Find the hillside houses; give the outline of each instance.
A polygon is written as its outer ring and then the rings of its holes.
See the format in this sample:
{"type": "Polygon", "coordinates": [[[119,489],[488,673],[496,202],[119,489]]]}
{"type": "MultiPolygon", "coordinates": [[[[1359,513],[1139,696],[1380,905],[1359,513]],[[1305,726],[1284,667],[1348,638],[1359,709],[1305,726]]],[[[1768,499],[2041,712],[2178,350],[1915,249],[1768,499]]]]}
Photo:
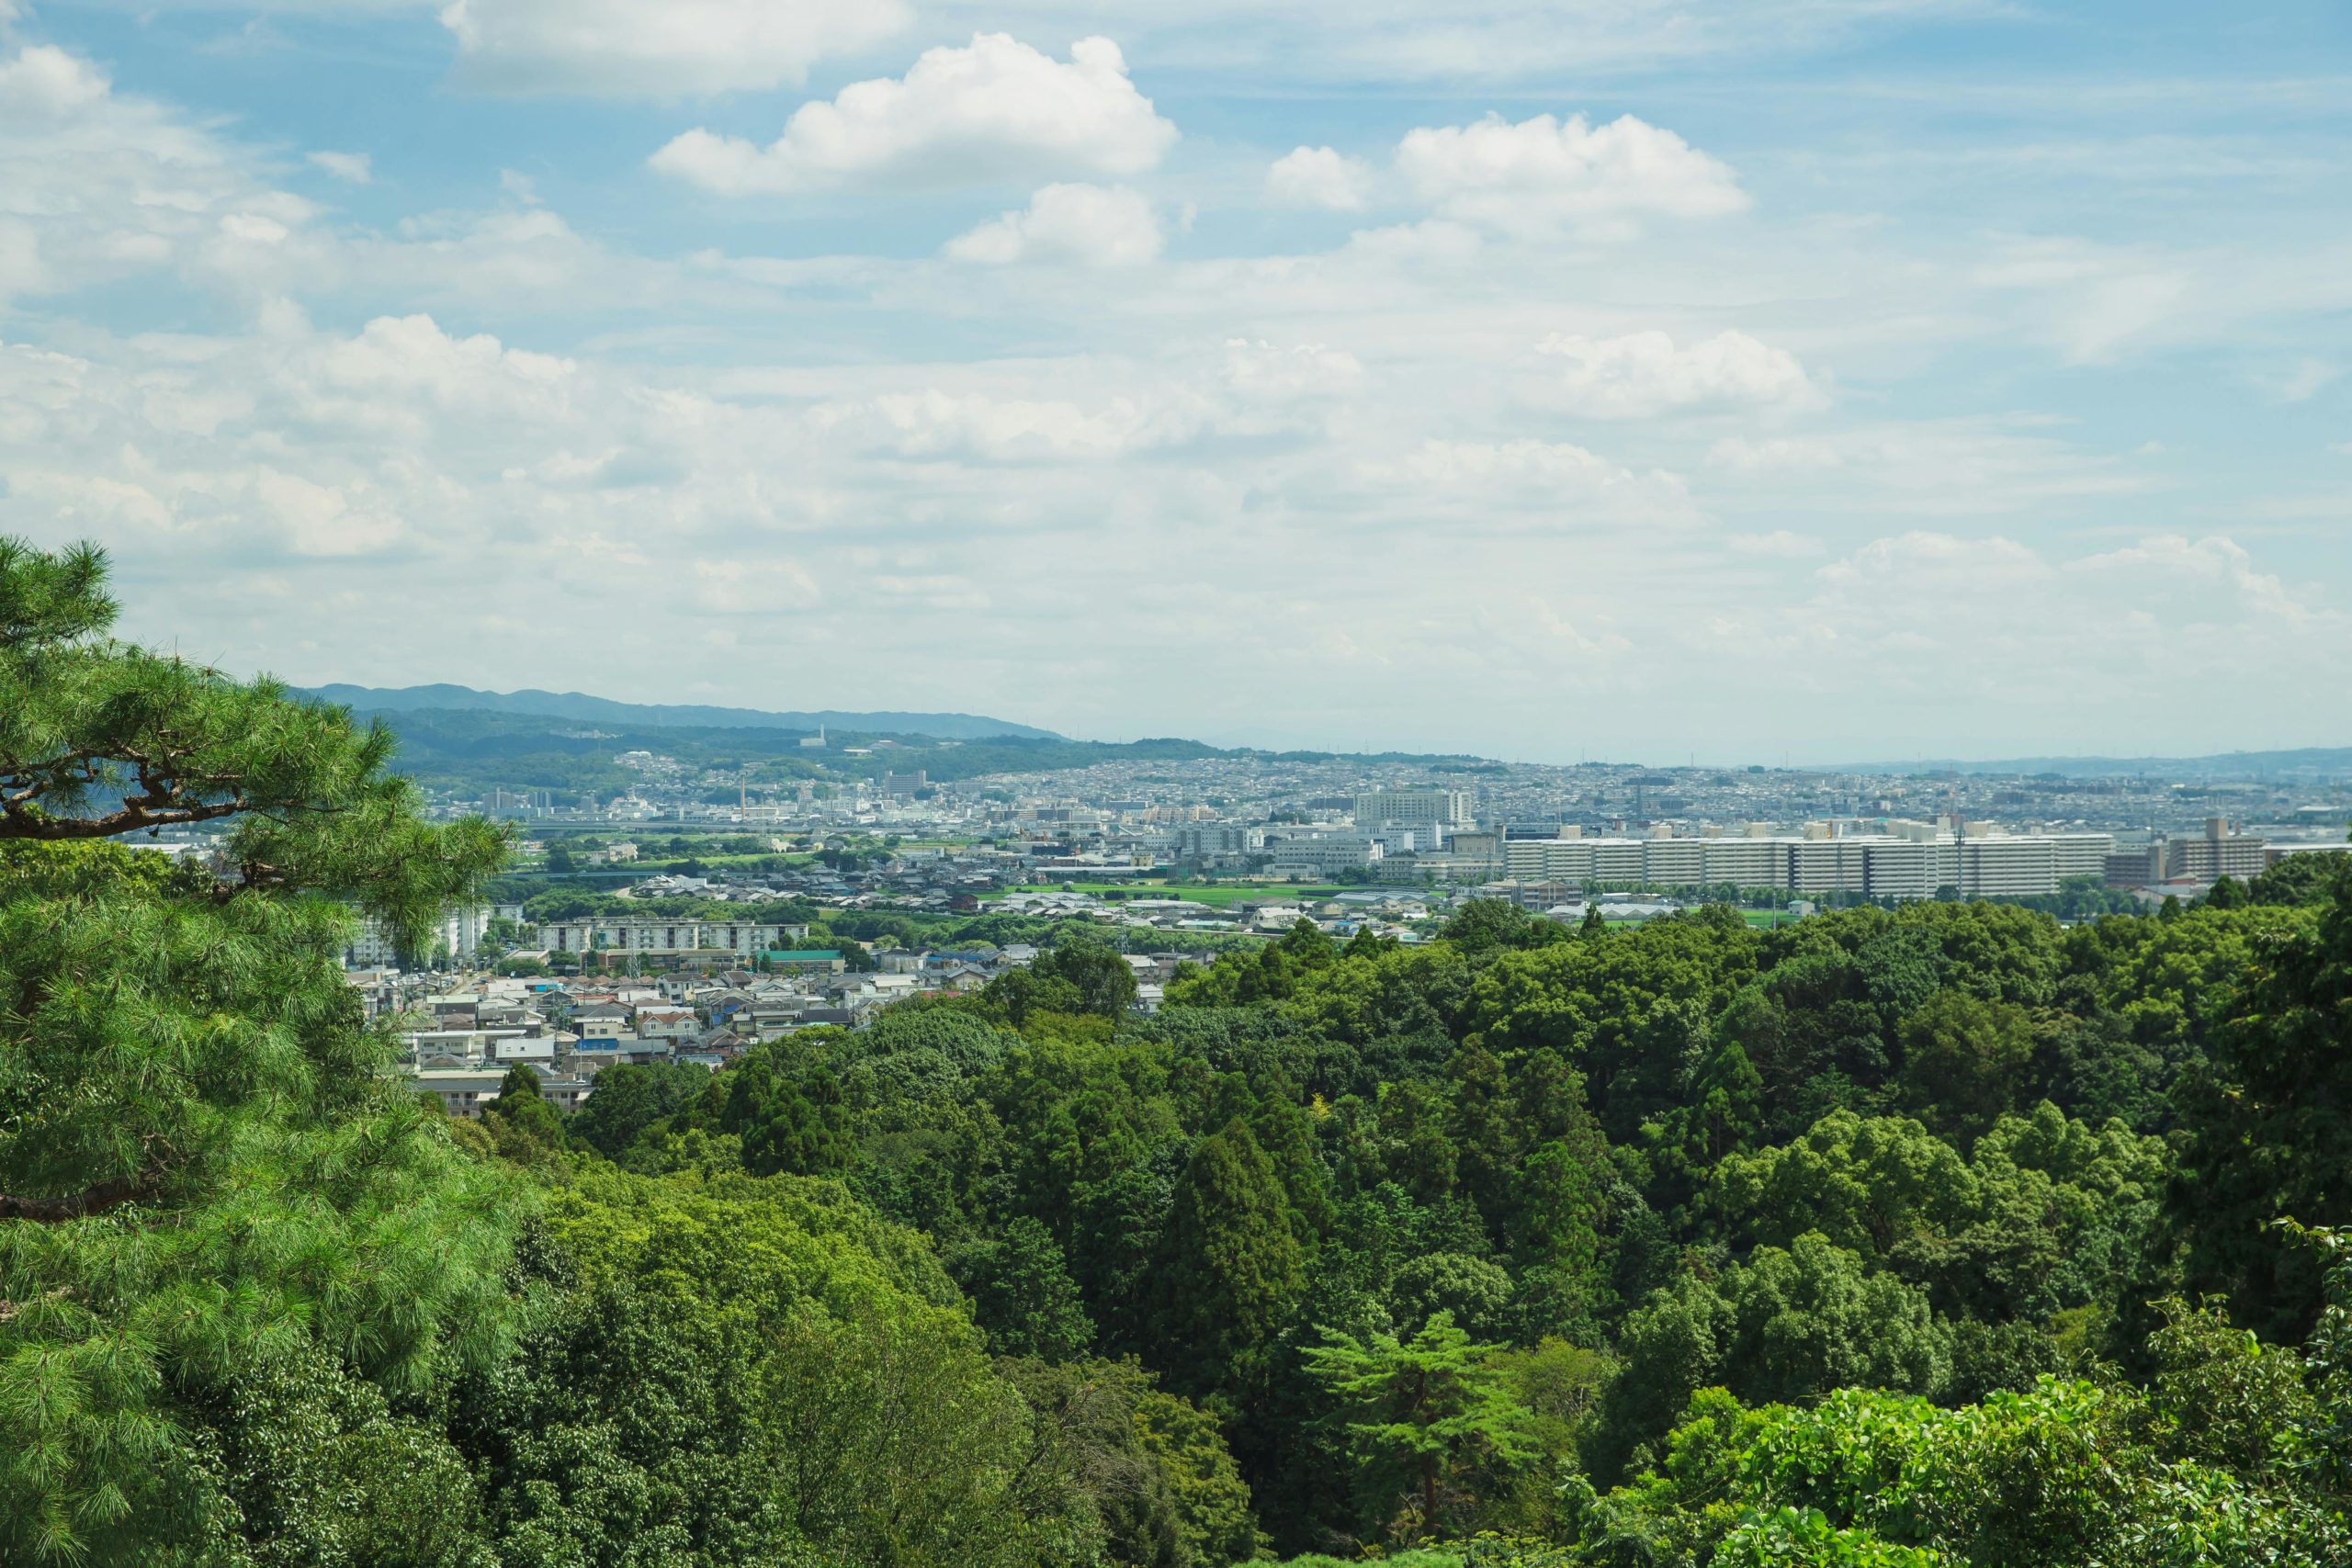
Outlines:
{"type": "MultiPolygon", "coordinates": [[[[1035,961],[1038,950],[1025,945],[1002,950],[978,945],[901,954],[890,969],[849,974],[831,952],[786,969],[672,973],[650,978],[412,976],[418,992],[401,998],[395,1010],[400,1068],[455,1115],[476,1116],[493,1099],[507,1069],[526,1065],[540,1076],[543,1092],[564,1110],[592,1096],[597,1073],[618,1063],[689,1062],[717,1070],[754,1044],[820,1024],[858,1029],[879,1009],[917,996],[976,992],[997,976],[1035,961]]],[[[1178,954],[1130,956],[1141,987],[1140,1010],[1157,1010],[1160,985],[1173,973],[1178,954]]]]}

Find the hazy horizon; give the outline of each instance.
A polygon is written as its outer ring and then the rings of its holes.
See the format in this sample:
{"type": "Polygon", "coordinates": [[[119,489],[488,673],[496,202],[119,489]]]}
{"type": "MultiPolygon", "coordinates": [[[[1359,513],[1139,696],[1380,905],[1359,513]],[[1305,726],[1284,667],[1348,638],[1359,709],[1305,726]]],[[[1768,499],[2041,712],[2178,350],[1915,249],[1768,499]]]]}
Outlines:
{"type": "Polygon", "coordinates": [[[1072,735],[1535,759],[1710,757],[1814,765],[1910,757],[2176,756],[2346,744],[2336,678],[2352,650],[2352,21],[2317,0],[2244,9],[1964,0],[1477,0],[1450,8],[871,0],[649,6],[631,0],[0,4],[0,533],[111,547],[129,634],[299,682],[574,690],[630,702],[987,714],[1072,735]]]}
{"type": "MultiPolygon", "coordinates": [[[[1584,765],[1736,770],[1752,765],[1771,769],[1901,773],[1919,769],[1987,769],[2011,764],[2113,762],[2125,765],[2225,761],[2234,756],[2255,758],[2340,750],[2352,757],[2352,747],[2245,748],[2216,753],[2143,753],[2127,756],[2088,752],[2015,753],[1998,756],[1836,757],[1729,756],[1687,749],[1680,754],[1608,755],[1587,752],[1574,757],[1424,750],[1372,744],[1329,747],[1300,742],[1275,732],[1239,732],[1226,736],[1119,734],[1038,735],[1015,716],[999,712],[957,712],[927,716],[920,711],[817,707],[757,707],[667,703],[624,705],[667,710],[662,716],[568,713],[553,707],[515,706],[513,700],[528,695],[615,703],[599,693],[519,688],[503,691],[428,682],[407,687],[295,682],[297,688],[367,712],[480,711],[582,723],[617,722],[694,728],[759,728],[754,719],[831,722],[837,730],[856,730],[858,719],[944,717],[1005,724],[1006,738],[1053,739],[1114,745],[1178,739],[1233,750],[1327,750],[1340,755],[1421,755],[1544,767],[1584,765]],[[693,716],[703,708],[734,716],[725,721],[693,716]],[[444,701],[417,700],[417,693],[454,693],[444,701]],[[488,705],[470,702],[469,696],[496,699],[488,705]]],[[[871,729],[871,734],[923,736],[954,741],[985,737],[967,722],[935,730],[910,724],[871,729]]]]}

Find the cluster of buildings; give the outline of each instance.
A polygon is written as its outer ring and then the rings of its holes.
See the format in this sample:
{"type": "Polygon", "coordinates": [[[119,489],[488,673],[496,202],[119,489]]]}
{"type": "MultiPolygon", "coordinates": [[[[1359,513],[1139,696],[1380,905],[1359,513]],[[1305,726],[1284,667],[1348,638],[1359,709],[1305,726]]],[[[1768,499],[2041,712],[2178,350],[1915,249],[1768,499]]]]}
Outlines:
{"type": "MultiPolygon", "coordinates": [[[[2086,877],[2155,898],[2200,895],[2220,875],[2248,879],[2290,855],[2343,849],[2329,840],[2274,843],[2215,816],[2194,833],[2024,830],[1963,818],[1837,818],[1779,832],[1766,824],[1588,834],[1576,823],[1532,829],[1483,820],[1464,791],[1379,791],[1330,804],[1326,818],[1238,827],[1270,864],[1293,842],[1351,847],[1363,867],[1410,863],[1442,887],[1382,886],[1236,897],[1216,907],[1141,886],[1121,889],[1103,848],[1022,840],[985,869],[1006,886],[984,907],[1005,914],[1115,927],[1131,948],[1139,931],[1277,935],[1305,919],[1342,940],[1363,930],[1415,942],[1470,897],[1506,897],[1559,919],[1579,919],[1596,897],[1611,920],[1638,919],[1676,907],[1659,889],[1736,887],[1891,900],[2044,896],[2086,877]],[[1087,892],[1059,879],[1067,865],[1080,863],[1115,886],[1087,892]]],[[[662,892],[714,895],[702,916],[608,913],[519,928],[533,954],[558,962],[564,976],[524,979],[470,974],[459,979],[368,970],[370,934],[353,948],[354,979],[376,1010],[399,1014],[403,1066],[455,1114],[477,1115],[514,1065],[531,1066],[557,1106],[571,1110],[593,1093],[597,1073],[616,1062],[672,1061],[717,1069],[752,1043],[820,1023],[859,1027],[877,1008],[918,995],[970,991],[1037,958],[1034,947],[978,942],[924,950],[881,949],[861,974],[835,949],[806,946],[807,925],[726,915],[724,895],[762,891],[649,878],[662,892]]],[[[825,901],[857,909],[936,904],[942,890],[888,892],[897,863],[873,868],[874,888],[838,887],[825,901]]],[[[445,951],[462,964],[499,919],[520,919],[519,908],[458,910],[440,933],[445,951]]],[[[1183,950],[1133,954],[1139,1011],[1155,1011],[1183,950]]],[[[1227,824],[1174,823],[1174,836],[1227,830],[1227,824]]],[[[931,852],[916,863],[937,869],[957,858],[931,852]]],[[[1117,866],[1152,863],[1128,850],[1117,866]]],[[[981,908],[967,890],[955,902],[981,908]]]]}
{"type": "MultiPolygon", "coordinates": [[[[394,1017],[401,1069],[455,1115],[476,1116],[497,1094],[504,1074],[520,1064],[540,1078],[542,1094],[562,1111],[575,1110],[593,1094],[597,1074],[617,1063],[681,1063],[716,1071],[757,1043],[818,1025],[860,1026],[880,1007],[919,996],[968,992],[1037,958],[1035,947],[977,944],[959,949],[878,953],[876,972],[847,974],[838,953],[811,953],[790,973],[680,968],[654,976],[515,978],[473,974],[456,977],[356,971],[352,977],[377,1010],[394,1017]]],[[[1181,954],[1129,955],[1137,981],[1137,1010],[1155,1011],[1181,954]]]]}
{"type": "Polygon", "coordinates": [[[2179,834],[2148,833],[2120,846],[2108,856],[2103,872],[2108,886],[2140,892],[2153,900],[2167,897],[2188,898],[2203,896],[2222,876],[2246,882],[2297,854],[2343,852],[2347,845],[2336,840],[2272,842],[2262,836],[2240,831],[2227,818],[2208,817],[2201,832],[2179,834]]]}
{"type": "MultiPolygon", "coordinates": [[[[2095,773],[2065,763],[2019,764],[2014,773],[1891,765],[1846,769],[1618,763],[1530,764],[1485,760],[1235,753],[1186,758],[1114,756],[1084,767],[956,777],[956,743],[910,738],[795,751],[788,780],[758,759],[706,766],[647,750],[619,755],[634,783],[596,807],[559,808],[548,797],[488,790],[482,801],[444,801],[451,810],[493,806],[550,835],[626,823],[795,833],[801,841],[888,834],[962,845],[927,864],[904,852],[885,867],[812,869],[779,890],[819,898],[953,898],[1039,882],[1135,880],[1168,871],[1444,891],[1501,879],[1749,886],[1886,897],[2045,895],[2069,876],[2133,877],[2132,887],[2210,875],[2192,847],[2207,817],[2224,816],[2273,848],[2339,843],[2352,815],[2352,773],[2315,752],[2303,760],[2222,759],[2095,773]],[[1551,844],[1535,862],[1520,844],[1551,844]]],[[[604,863],[625,864],[626,845],[613,845],[604,863]]]]}

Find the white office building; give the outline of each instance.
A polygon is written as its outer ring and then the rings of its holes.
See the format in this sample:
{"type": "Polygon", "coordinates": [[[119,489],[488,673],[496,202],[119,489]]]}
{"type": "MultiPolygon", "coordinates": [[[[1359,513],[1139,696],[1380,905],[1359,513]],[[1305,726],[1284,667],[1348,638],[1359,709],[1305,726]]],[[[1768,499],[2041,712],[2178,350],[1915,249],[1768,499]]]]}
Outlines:
{"type": "Polygon", "coordinates": [[[1475,804],[1470,793],[1456,791],[1391,791],[1356,795],[1352,815],[1359,829],[1387,826],[1467,828],[1475,826],[1475,804]]]}

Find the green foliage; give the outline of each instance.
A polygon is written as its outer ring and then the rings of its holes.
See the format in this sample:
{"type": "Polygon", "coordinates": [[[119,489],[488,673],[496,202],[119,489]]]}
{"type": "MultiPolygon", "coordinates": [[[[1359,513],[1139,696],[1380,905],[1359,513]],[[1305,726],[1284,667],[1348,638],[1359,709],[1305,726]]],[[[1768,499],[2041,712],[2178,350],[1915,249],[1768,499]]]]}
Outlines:
{"type": "Polygon", "coordinates": [[[1726,1270],[1720,1281],[1688,1273],[1629,1314],[1618,1347],[1623,1361],[1593,1446],[1604,1471],[1613,1469],[1635,1446],[1655,1438],[1691,1393],[1713,1382],[1726,1382],[1745,1398],[1808,1401],[1847,1385],[1933,1393],[1941,1391],[1951,1376],[1951,1330],[1934,1317],[1925,1293],[1888,1273],[1869,1271],[1862,1258],[1814,1231],[1794,1236],[1788,1247],[1760,1247],[1746,1265],[1726,1270]]]}
{"type": "Polygon", "coordinates": [[[991,1350],[999,1355],[1067,1362],[1083,1354],[1096,1337],[1060,1248],[1042,1224],[1026,1215],[1009,1221],[1000,1240],[972,1242],[950,1254],[946,1265],[971,1301],[991,1350]]]}
{"type": "Polygon", "coordinates": [[[877,1223],[837,1187],[804,1181],[646,1179],[605,1168],[552,1195],[535,1259],[529,1351],[470,1389],[460,1424],[484,1468],[488,1506],[510,1562],[663,1562],[718,1564],[749,1562],[1036,1562],[1064,1531],[1058,1476],[1036,1462],[1019,1393],[997,1376],[921,1238],[877,1223]]]}
{"type": "Polygon", "coordinates": [[[1967,1312],[1988,1322],[2039,1316],[2109,1301],[2133,1266],[2164,1179],[2166,1161],[2158,1140],[2134,1137],[2117,1122],[2097,1129],[2068,1120],[2046,1101],[2030,1117],[2003,1117],[1979,1140],[1971,1160],[1913,1121],[1833,1112],[1792,1144],[1727,1158],[1716,1172],[1712,1195],[1739,1239],[1784,1246],[1807,1230],[1928,1289],[1947,1313],[1967,1312]]]}
{"type": "Polygon", "coordinates": [[[1176,1512],[1177,1534],[1185,1557],[1204,1568],[1216,1568],[1256,1557],[1261,1540],[1250,1507],[1250,1494],[1213,1418],[1191,1403],[1154,1389],[1141,1394],[1135,1403],[1134,1420],[1141,1444],[1167,1481],[1176,1512]]]}
{"type": "Polygon", "coordinates": [[[1438,1312],[1407,1342],[1383,1333],[1363,1339],[1327,1328],[1322,1344],[1306,1351],[1307,1368],[1331,1392],[1358,1465],[1358,1494],[1372,1523],[1386,1526],[1403,1504],[1419,1509],[1405,1535],[1437,1535],[1442,1520],[1459,1526],[1465,1472],[1477,1469],[1510,1469],[1533,1459],[1532,1415],[1514,1399],[1511,1382],[1497,1361],[1499,1346],[1476,1344],[1443,1312],[1438,1312]]]}
{"type": "Polygon", "coordinates": [[[1808,1409],[1775,1404],[1749,1411],[1718,1391],[1695,1400],[1657,1469],[1608,1496],[1586,1495],[1577,1511],[1582,1562],[1617,1562],[1630,1540],[1732,1562],[1945,1563],[1980,1568],[2124,1568],[2124,1564],[2317,1564],[2336,1560],[2347,1543],[2341,1515],[2263,1488],[2241,1475],[2168,1454],[2153,1438],[2147,1404],[2129,1392],[2046,1379],[2027,1392],[1993,1393],[1983,1404],[1941,1410],[1921,1399],[1842,1389],[1808,1409]]]}
{"type": "Polygon", "coordinates": [[[2328,901],[2345,864],[2338,855],[2306,852],[2289,855],[2250,880],[2246,889],[2250,901],[2256,904],[2289,905],[2319,905],[2328,901]]]}
{"type": "Polygon", "coordinates": [[[1135,1001],[1138,990],[1133,968],[1115,952],[1099,942],[1070,937],[1039,956],[1031,970],[1041,982],[1068,984],[1075,992],[1079,1002],[1076,1010],[1110,1018],[1121,1017],[1135,1001]]]}
{"type": "Polygon", "coordinates": [[[1722,1543],[1712,1561],[1724,1568],[1944,1568],[1950,1560],[1928,1549],[1890,1543],[1871,1531],[1837,1527],[1818,1508],[1799,1509],[1786,1506],[1739,1525],[1722,1543]]]}
{"type": "Polygon", "coordinates": [[[1476,960],[1502,952],[1538,948],[1567,940],[1569,934],[1555,921],[1500,899],[1477,899],[1465,904],[1443,927],[1440,936],[1476,960]]]}
{"type": "Polygon", "coordinates": [[[839,1172],[849,1165],[854,1150],[839,1082],[829,1072],[805,1059],[792,1039],[763,1043],[747,1055],[729,1076],[718,1129],[741,1139],[742,1168],[755,1175],[817,1175],[839,1172]]]}
{"type": "MultiPolygon", "coordinates": [[[[247,1533],[313,1539],[317,1561],[347,1560],[369,1536],[317,1489],[338,1487],[365,1443],[410,1444],[369,1413],[385,1395],[419,1400],[496,1351],[509,1183],[458,1155],[443,1126],[389,1078],[387,1039],[366,1027],[335,959],[357,904],[411,940],[443,901],[474,886],[503,853],[502,839],[481,823],[434,829],[417,817],[412,786],[382,773],[390,738],[282,693],[109,640],[103,558],[86,549],[48,557],[0,540],[0,1555],[14,1561],[210,1562],[242,1527],[232,1455],[256,1380],[287,1375],[352,1386],[322,1397],[353,1443],[281,1478],[247,1533]],[[229,828],[227,876],[93,840],[141,827],[202,820],[229,828]]],[[[414,1507],[390,1479],[379,1495],[388,1516],[414,1507]]],[[[445,1552],[417,1560],[462,1561],[461,1529],[445,1552]]],[[[418,1540],[443,1537],[418,1515],[418,1540]]]]}
{"type": "Polygon", "coordinates": [[[516,1064],[503,1077],[497,1096],[483,1109],[483,1121],[504,1156],[525,1164],[549,1156],[564,1144],[564,1129],[560,1116],[543,1098],[538,1075],[529,1065],[516,1064]]]}
{"type": "Polygon", "coordinates": [[[597,1076],[594,1093],[570,1120],[570,1134],[608,1157],[616,1158],[656,1123],[685,1108],[711,1085],[710,1073],[696,1066],[671,1063],[637,1064],[620,1063],[604,1068],[597,1076]]]}
{"type": "Polygon", "coordinates": [[[2211,1066],[2189,1080],[2182,1095],[2191,1134],[2169,1205],[2190,1289],[2227,1293],[2240,1320],[2276,1338],[2296,1338],[2312,1324],[2324,1298],[2318,1264],[2308,1250],[2289,1245],[2273,1224],[2288,1217],[2306,1224],[2340,1225],[2352,1221],[2352,1055],[2345,1046],[2352,1023],[2352,867],[2340,867],[2317,922],[2273,942],[2245,984],[2233,988],[2233,1005],[2212,1043],[2211,1066]]]}
{"type": "Polygon", "coordinates": [[[1960,991],[1943,990],[1907,1014],[1897,1035],[1903,1060],[1899,1090],[1905,1106],[1954,1141],[1970,1141],[2014,1102],[2033,1054],[2035,1044],[2026,1010],[2015,1004],[1980,998],[1960,991]]]}
{"type": "Polygon", "coordinates": [[[1204,1391],[1231,1378],[1237,1362],[1282,1327],[1302,1285],[1302,1248],[1287,1220],[1283,1193],[1268,1157],[1245,1123],[1237,1120],[1198,1144],[1174,1190],[1161,1247],[1165,1323],[1169,1333],[1196,1358],[1185,1382],[1204,1391]]]}
{"type": "Polygon", "coordinates": [[[214,1407],[220,1479],[254,1563],[309,1568],[401,1564],[408,1568],[491,1568],[499,1558],[482,1531],[475,1480],[437,1426],[393,1412],[377,1386],[352,1377],[315,1346],[293,1349],[246,1368],[214,1407]]]}

